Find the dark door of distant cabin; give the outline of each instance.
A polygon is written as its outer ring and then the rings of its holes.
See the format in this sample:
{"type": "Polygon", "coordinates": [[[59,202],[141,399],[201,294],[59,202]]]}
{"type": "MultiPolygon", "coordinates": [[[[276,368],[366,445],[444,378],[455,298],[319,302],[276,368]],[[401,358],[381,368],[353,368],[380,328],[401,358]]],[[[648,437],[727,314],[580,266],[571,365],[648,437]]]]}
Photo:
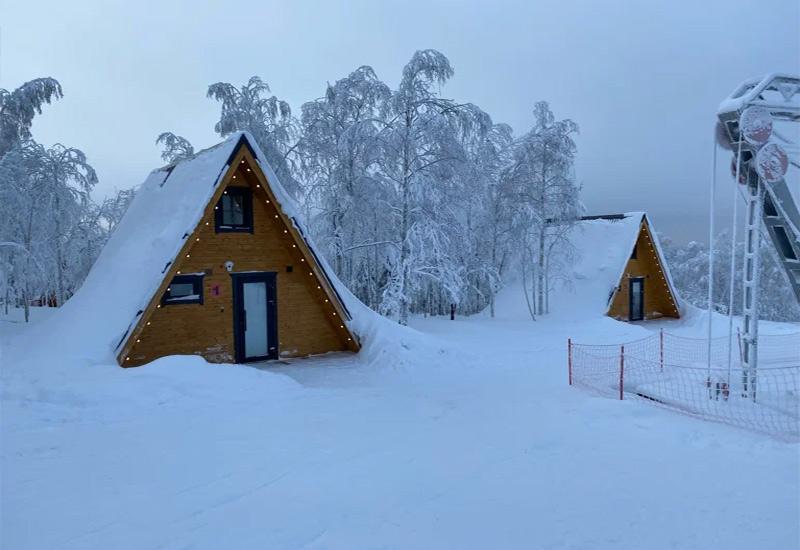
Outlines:
{"type": "Polygon", "coordinates": [[[278,358],[276,286],[276,274],[271,272],[254,272],[256,273],[232,274],[233,282],[233,311],[235,354],[236,361],[240,363],[278,358]]]}
{"type": "Polygon", "coordinates": [[[644,319],[644,278],[639,277],[629,279],[629,321],[638,321],[644,319]]]}

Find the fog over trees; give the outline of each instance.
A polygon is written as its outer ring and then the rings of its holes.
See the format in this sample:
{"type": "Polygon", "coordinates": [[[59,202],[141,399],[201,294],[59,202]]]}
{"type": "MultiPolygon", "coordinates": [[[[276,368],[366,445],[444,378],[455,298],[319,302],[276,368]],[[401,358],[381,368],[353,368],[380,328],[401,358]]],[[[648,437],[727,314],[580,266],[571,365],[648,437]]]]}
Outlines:
{"type": "MultiPolygon", "coordinates": [[[[709,248],[705,243],[692,242],[684,246],[677,246],[668,239],[661,237],[664,251],[674,281],[684,299],[693,305],[706,309],[708,301],[708,282],[709,248]]],[[[776,252],[767,245],[761,249],[760,271],[760,317],[776,321],[797,321],[800,317],[800,308],[788,283],[785,274],[776,257],[776,252]]],[[[715,240],[713,252],[715,265],[713,287],[713,301],[715,310],[727,315],[730,308],[730,287],[731,237],[729,233],[722,231],[715,240]]],[[[744,242],[738,241],[736,248],[733,311],[734,315],[741,315],[743,303],[742,271],[744,263],[744,242]]],[[[763,235],[763,242],[767,243],[770,237],[763,235]]]]}
{"type": "MultiPolygon", "coordinates": [[[[532,102],[531,127],[516,133],[477,106],[446,97],[442,90],[455,71],[446,56],[432,49],[416,52],[403,69],[396,90],[383,82],[371,67],[363,66],[320,89],[320,97],[304,103],[297,114],[257,75],[242,85],[220,82],[209,85],[206,96],[221,106],[214,130],[222,137],[244,129],[253,135],[286,189],[301,206],[316,243],[342,281],[368,306],[405,324],[411,314],[449,314],[452,306],[462,315],[493,308],[494,297],[505,279],[518,278],[524,282],[532,318],[548,312],[550,289],[567,279],[574,250],[566,237],[572,224],[583,212],[574,171],[578,123],[557,117],[546,101],[532,102]]],[[[27,82],[13,91],[0,89],[0,299],[5,308],[38,304],[60,305],[76,291],[136,192],[122,189],[99,203],[91,197],[97,178],[89,160],[80,149],[59,144],[47,147],[34,141],[30,125],[46,105],[63,97],[61,85],[51,77],[27,82]]],[[[702,305],[706,251],[695,242],[685,247],[667,246],[678,289],[691,302],[702,305]]],[[[189,141],[166,130],[156,137],[165,162],[172,163],[192,156],[196,150],[189,141]]],[[[763,294],[765,316],[782,320],[798,313],[792,301],[773,291],[763,294]]],[[[779,270],[766,260],[764,266],[771,288],[788,288],[779,270]]],[[[719,281],[718,308],[728,307],[724,281],[719,281]]],[[[728,269],[716,270],[722,278],[728,269]]]]}

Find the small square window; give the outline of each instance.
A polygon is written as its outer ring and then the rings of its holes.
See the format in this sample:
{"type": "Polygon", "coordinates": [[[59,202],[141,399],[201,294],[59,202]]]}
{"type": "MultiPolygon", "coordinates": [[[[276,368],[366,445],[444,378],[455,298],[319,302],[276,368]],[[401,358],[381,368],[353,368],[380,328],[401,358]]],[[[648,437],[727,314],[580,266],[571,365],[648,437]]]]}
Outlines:
{"type": "Polygon", "coordinates": [[[162,305],[203,303],[203,274],[198,275],[185,275],[175,276],[162,297],[162,305]]]}
{"type": "Polygon", "coordinates": [[[215,215],[216,232],[252,232],[252,196],[249,188],[237,187],[228,187],[223,194],[216,206],[215,215]]]}

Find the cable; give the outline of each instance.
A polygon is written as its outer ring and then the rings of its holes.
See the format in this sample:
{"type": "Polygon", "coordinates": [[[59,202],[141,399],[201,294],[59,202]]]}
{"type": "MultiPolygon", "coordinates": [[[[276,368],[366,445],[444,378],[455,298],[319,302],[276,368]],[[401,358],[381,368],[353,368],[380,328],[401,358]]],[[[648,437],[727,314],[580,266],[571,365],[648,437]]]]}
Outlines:
{"type": "Polygon", "coordinates": [[[712,165],[712,169],[710,183],[709,224],[709,239],[708,296],[708,342],[707,367],[709,378],[711,373],[711,365],[712,355],[711,351],[712,329],[713,301],[714,252],[714,224],[715,206],[717,155],[717,149],[716,126],[715,125],[713,142],[712,165]]]}
{"type": "Polygon", "coordinates": [[[729,321],[728,344],[727,377],[727,383],[730,387],[730,380],[732,364],[733,324],[734,293],[736,266],[736,245],[737,229],[738,207],[738,187],[740,179],[742,140],[740,135],[738,146],[734,186],[733,193],[733,217],[731,243],[730,277],[729,286],[729,298],[728,311],[729,321]]]}

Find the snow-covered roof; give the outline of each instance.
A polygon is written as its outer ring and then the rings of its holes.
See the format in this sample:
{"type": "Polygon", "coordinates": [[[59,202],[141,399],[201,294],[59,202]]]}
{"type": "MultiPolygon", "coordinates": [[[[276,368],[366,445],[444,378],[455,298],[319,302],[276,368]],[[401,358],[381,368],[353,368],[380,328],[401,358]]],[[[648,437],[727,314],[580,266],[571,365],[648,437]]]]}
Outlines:
{"type": "Polygon", "coordinates": [[[571,267],[572,274],[570,287],[556,291],[560,311],[567,315],[573,314],[576,308],[581,311],[589,311],[606,314],[608,310],[611,293],[618,286],[639,235],[641,222],[646,219],[665,275],[677,301],[678,297],[656,234],[645,212],[630,212],[628,213],[605,216],[587,217],[579,221],[570,230],[568,237],[576,250],[575,260],[571,267]]]}
{"type": "MultiPolygon", "coordinates": [[[[285,191],[252,136],[245,132],[237,132],[219,144],[199,152],[190,158],[153,171],[139,188],[128,210],[109,240],[82,286],[42,328],[64,349],[93,361],[104,361],[111,357],[148,304],[184,243],[200,221],[205,209],[228,170],[229,165],[242,143],[249,146],[264,172],[281,211],[292,220],[311,249],[315,250],[300,220],[295,202],[285,191]]],[[[360,313],[367,309],[342,284],[333,274],[323,258],[315,251],[315,256],[345,308],[351,315],[356,311],[360,313]]],[[[357,333],[350,319],[348,328],[357,333]]]]}

